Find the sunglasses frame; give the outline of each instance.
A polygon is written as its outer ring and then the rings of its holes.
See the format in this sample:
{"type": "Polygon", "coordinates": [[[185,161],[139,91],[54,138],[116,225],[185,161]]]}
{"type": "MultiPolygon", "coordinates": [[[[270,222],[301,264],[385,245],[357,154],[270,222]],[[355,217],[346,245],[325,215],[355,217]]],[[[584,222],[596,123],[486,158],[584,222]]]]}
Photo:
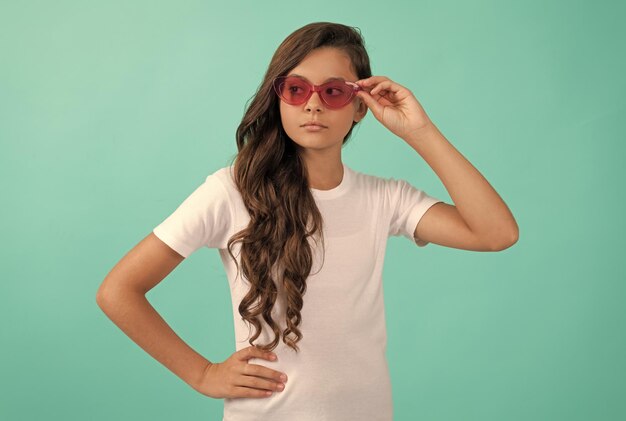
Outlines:
{"type": "Polygon", "coordinates": [[[327,82],[321,85],[315,85],[303,78],[296,76],[281,76],[273,79],[273,88],[279,98],[289,105],[301,105],[307,102],[314,92],[318,92],[319,97],[326,106],[331,109],[339,109],[344,107],[352,101],[356,95],[356,92],[364,89],[354,82],[337,79],[327,82]],[[287,101],[282,95],[281,97],[279,86],[282,84],[280,83],[290,78],[294,78],[299,80],[306,84],[309,88],[309,91],[305,98],[300,102],[295,103],[287,101]],[[331,106],[320,93],[329,85],[338,83],[342,82],[351,87],[352,89],[346,102],[339,106],[331,106]]]}

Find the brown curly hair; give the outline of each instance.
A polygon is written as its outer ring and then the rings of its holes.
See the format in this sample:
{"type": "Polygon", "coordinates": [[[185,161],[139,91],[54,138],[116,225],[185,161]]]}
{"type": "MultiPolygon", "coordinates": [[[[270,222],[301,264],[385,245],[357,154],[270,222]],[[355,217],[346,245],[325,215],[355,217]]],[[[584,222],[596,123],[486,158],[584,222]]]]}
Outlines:
{"type": "MultiPolygon", "coordinates": [[[[255,326],[255,333],[249,340],[250,346],[260,336],[262,328],[257,316],[262,316],[274,333],[274,340],[268,344],[255,345],[266,350],[274,350],[278,344],[281,333],[271,314],[278,295],[277,281],[284,292],[286,329],[282,333],[282,341],[297,352],[297,344],[303,336],[299,329],[306,285],[312,267],[313,255],[308,239],[318,233],[323,246],[322,217],[311,193],[304,163],[292,139],[288,137],[281,124],[279,100],[273,89],[272,82],[277,77],[285,75],[296,66],[313,50],[320,47],[332,47],[340,49],[350,57],[352,69],[361,80],[372,76],[368,54],[359,28],[329,22],[316,22],[297,29],[282,42],[274,54],[263,79],[246,111],[236,132],[238,152],[235,157],[234,172],[235,183],[251,218],[248,226],[231,237],[228,242],[228,253],[237,262],[230,247],[241,241],[241,269],[251,287],[238,307],[243,320],[255,326]],[[295,339],[287,336],[291,334],[295,335],[295,339]]],[[[354,122],[341,143],[346,144],[357,122],[354,122]]],[[[238,276],[240,268],[237,263],[238,276]]]]}

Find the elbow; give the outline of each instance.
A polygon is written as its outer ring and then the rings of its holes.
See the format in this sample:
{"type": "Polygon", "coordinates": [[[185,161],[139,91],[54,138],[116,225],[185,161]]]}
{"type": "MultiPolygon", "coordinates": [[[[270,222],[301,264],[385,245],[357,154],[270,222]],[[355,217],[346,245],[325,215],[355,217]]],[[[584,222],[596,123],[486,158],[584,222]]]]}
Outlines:
{"type": "Polygon", "coordinates": [[[107,293],[106,292],[102,286],[100,286],[96,293],[96,303],[101,310],[105,311],[106,306],[108,301],[107,293]]]}
{"type": "Polygon", "coordinates": [[[502,251],[514,245],[518,241],[519,237],[519,231],[516,226],[516,228],[510,231],[508,235],[503,236],[496,241],[492,242],[490,248],[491,251],[502,251]]]}
{"type": "Polygon", "coordinates": [[[119,292],[114,289],[111,285],[107,285],[105,280],[98,289],[96,293],[96,303],[103,312],[107,313],[111,307],[113,303],[118,302],[120,297],[119,292]]]}
{"type": "Polygon", "coordinates": [[[136,291],[131,289],[126,286],[110,281],[105,280],[96,292],[96,303],[103,312],[108,315],[117,310],[130,304],[137,298],[145,298],[145,293],[136,291]]]}

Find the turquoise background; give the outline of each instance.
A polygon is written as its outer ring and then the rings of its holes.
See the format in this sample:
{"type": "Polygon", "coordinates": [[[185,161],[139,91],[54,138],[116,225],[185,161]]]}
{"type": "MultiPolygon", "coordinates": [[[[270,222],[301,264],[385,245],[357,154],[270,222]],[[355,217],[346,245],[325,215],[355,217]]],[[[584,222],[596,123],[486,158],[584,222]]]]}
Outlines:
{"type": "MultiPolygon", "coordinates": [[[[359,27],[364,35],[374,74],[387,76],[411,90],[448,140],[485,176],[513,211],[521,230],[517,245],[498,253],[472,252],[433,245],[419,249],[403,236],[389,239],[384,282],[395,420],[626,420],[626,372],[624,244],[624,146],[626,5],[619,1],[533,1],[272,2],[140,1],[25,1],[0,3],[0,170],[3,272],[0,287],[1,350],[0,369],[0,419],[15,420],[221,420],[223,403],[194,391],[125,336],[96,305],[95,294],[104,277],[119,260],[182,202],[210,173],[225,165],[236,152],[235,130],[278,45],[292,31],[312,21],[332,21],[359,27]]],[[[224,361],[235,349],[229,287],[216,249],[199,249],[147,295],[153,305],[182,338],[211,361],[224,361]]],[[[379,176],[401,178],[452,204],[444,185],[416,151],[382,126],[370,112],[344,151],[344,161],[354,169],[379,176]]]]}

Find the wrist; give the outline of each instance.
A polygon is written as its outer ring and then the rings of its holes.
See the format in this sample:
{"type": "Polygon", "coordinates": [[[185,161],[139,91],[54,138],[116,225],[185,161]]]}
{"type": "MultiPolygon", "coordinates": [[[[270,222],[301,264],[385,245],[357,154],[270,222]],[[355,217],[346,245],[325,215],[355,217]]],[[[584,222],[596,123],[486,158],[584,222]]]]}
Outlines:
{"type": "Polygon", "coordinates": [[[213,365],[214,364],[206,359],[203,364],[196,370],[192,378],[190,378],[187,382],[194,390],[199,390],[204,381],[208,375],[210,370],[213,365]]]}
{"type": "Polygon", "coordinates": [[[420,128],[415,130],[411,132],[402,138],[407,142],[412,145],[414,144],[418,144],[430,136],[434,133],[436,133],[437,128],[433,123],[429,121],[428,123],[420,128]]]}

